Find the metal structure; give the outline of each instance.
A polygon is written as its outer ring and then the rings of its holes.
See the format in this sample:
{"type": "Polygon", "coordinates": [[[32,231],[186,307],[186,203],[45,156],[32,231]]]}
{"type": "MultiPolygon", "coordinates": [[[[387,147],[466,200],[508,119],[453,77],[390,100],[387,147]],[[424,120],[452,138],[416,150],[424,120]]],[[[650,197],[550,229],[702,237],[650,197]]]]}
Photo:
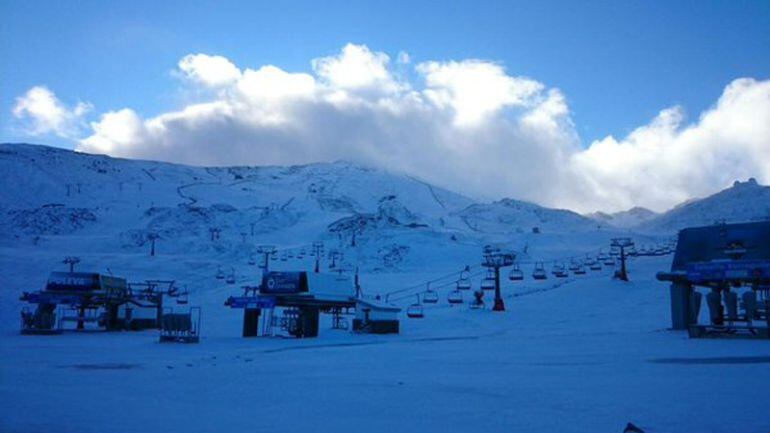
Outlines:
{"type": "Polygon", "coordinates": [[[156,240],[160,238],[160,235],[156,233],[150,233],[146,236],[151,243],[151,247],[150,256],[155,256],[155,250],[156,240]]]}
{"type": "Polygon", "coordinates": [[[63,263],[69,265],[69,271],[70,273],[74,273],[74,268],[76,264],[80,263],[80,258],[75,256],[67,256],[63,261],[63,263]]]}
{"type": "Polygon", "coordinates": [[[242,296],[230,296],[224,304],[232,309],[244,309],[243,337],[253,337],[261,335],[271,335],[272,326],[279,326],[293,336],[299,338],[316,337],[318,334],[320,313],[328,313],[339,316],[356,305],[356,290],[349,278],[336,274],[320,274],[301,271],[289,272],[264,272],[260,286],[244,286],[242,296]],[[284,317],[274,320],[274,311],[276,307],[282,308],[284,317]],[[260,334],[260,320],[262,323],[260,334]]]}
{"type": "Polygon", "coordinates": [[[164,297],[180,297],[180,292],[172,280],[150,280],[140,283],[129,283],[123,278],[91,272],[51,272],[44,290],[23,293],[19,300],[29,303],[21,312],[21,334],[46,334],[59,333],[65,330],[65,323],[75,323],[75,330],[84,331],[87,324],[99,329],[108,331],[121,330],[138,330],[158,327],[163,304],[164,297]]]}
{"type": "Polygon", "coordinates": [[[175,313],[170,308],[164,309],[160,322],[160,328],[159,343],[199,343],[200,339],[201,311],[201,307],[193,307],[188,312],[182,313],[175,313]]]}
{"type": "Polygon", "coordinates": [[[270,257],[276,254],[276,248],[271,245],[260,245],[257,249],[257,254],[262,254],[263,258],[262,264],[260,266],[262,269],[263,273],[269,272],[269,265],[270,257]]]}
{"type": "Polygon", "coordinates": [[[623,281],[629,281],[628,278],[626,262],[627,258],[627,249],[634,247],[634,242],[630,238],[626,237],[622,237],[620,238],[613,238],[611,241],[611,248],[617,251],[619,257],[620,263],[620,269],[615,273],[615,277],[623,281]]]}
{"type": "Polygon", "coordinates": [[[670,271],[658,273],[657,279],[671,283],[670,287],[672,328],[676,330],[688,330],[690,337],[717,336],[738,336],[770,338],[770,234],[770,222],[740,223],[683,229],[679,234],[676,251],[670,271]],[[709,321],[705,324],[699,323],[702,298],[706,299],[709,321]],[[705,295],[697,291],[697,287],[706,290],[705,295]]]}
{"type": "Polygon", "coordinates": [[[487,268],[493,270],[494,274],[495,297],[493,311],[505,311],[504,301],[501,296],[500,283],[500,268],[507,267],[513,265],[515,260],[515,254],[501,252],[499,249],[485,248],[484,253],[484,261],[482,262],[482,266],[487,268]]]}
{"type": "Polygon", "coordinates": [[[315,263],[314,270],[315,274],[320,272],[320,260],[322,256],[323,252],[324,246],[323,242],[314,242],[312,246],[313,248],[312,254],[315,259],[315,263]]]}

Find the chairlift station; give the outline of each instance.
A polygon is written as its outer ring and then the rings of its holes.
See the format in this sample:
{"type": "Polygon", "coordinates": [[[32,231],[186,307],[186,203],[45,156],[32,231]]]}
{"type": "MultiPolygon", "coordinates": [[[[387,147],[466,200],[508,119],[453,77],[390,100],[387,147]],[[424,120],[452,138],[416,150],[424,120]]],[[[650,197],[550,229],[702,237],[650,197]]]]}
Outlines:
{"type": "Polygon", "coordinates": [[[687,330],[691,337],[733,337],[770,338],[770,226],[770,221],[740,224],[720,224],[704,227],[690,228],[680,231],[676,251],[670,272],[658,272],[657,279],[671,283],[670,287],[672,328],[676,330],[687,330]],[[700,319],[701,304],[705,296],[709,320],[703,324],[700,319]]]}

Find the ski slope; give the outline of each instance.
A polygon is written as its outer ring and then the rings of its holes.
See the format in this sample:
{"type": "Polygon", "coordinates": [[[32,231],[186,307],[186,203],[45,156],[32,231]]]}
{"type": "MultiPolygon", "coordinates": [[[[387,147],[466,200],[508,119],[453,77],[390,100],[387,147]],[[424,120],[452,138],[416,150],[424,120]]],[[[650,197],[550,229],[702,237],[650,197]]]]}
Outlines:
{"type": "MultiPolygon", "coordinates": [[[[762,340],[691,340],[683,333],[669,331],[668,285],[654,280],[655,272],[670,268],[670,256],[633,258],[630,284],[612,280],[610,268],[562,280],[534,281],[529,277],[534,261],[563,262],[605,249],[613,236],[631,236],[642,245],[666,240],[671,232],[628,232],[571,213],[511,200],[484,204],[405,176],[339,162],[296,167],[199,168],[143,161],[128,161],[27,145],[0,145],[0,171],[8,186],[0,192],[3,227],[0,233],[0,271],[3,276],[0,308],[0,432],[218,432],[223,431],[448,432],[621,432],[629,421],[649,432],[770,432],[766,404],[770,399],[770,346],[762,340]],[[326,316],[318,339],[241,338],[241,313],[222,306],[225,299],[261,278],[258,269],[247,262],[258,244],[273,244],[282,252],[297,252],[318,240],[344,254],[344,262],[359,267],[364,295],[384,294],[413,285],[417,294],[424,282],[471,265],[477,270],[483,246],[490,243],[515,250],[527,277],[523,282],[504,281],[505,314],[447,304],[448,287],[439,288],[441,302],[425,308],[426,318],[412,321],[403,316],[400,336],[359,335],[332,329],[326,316]],[[61,261],[67,254],[81,257],[79,269],[113,273],[133,281],[167,277],[190,289],[190,302],[203,308],[202,342],[197,345],[159,345],[157,332],[86,333],[55,336],[19,336],[20,292],[41,289],[50,271],[65,269],[61,261]],[[233,270],[238,281],[233,286],[215,278],[216,269],[233,270]],[[159,233],[156,256],[150,258],[146,234],[159,233]],[[209,239],[212,226],[223,230],[220,240],[209,239]]],[[[313,260],[294,258],[269,263],[274,270],[310,270],[313,260]]],[[[415,300],[407,295],[398,302],[405,307],[415,300]]]]}

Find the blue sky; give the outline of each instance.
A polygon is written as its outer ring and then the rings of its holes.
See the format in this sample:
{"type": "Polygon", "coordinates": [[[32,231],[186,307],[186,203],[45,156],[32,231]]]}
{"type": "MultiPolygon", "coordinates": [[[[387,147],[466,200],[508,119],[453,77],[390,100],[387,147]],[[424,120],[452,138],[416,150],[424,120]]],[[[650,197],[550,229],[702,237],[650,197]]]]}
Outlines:
{"type": "MultiPolygon", "coordinates": [[[[275,65],[284,71],[313,73],[310,60],[338,54],[347,43],[360,44],[373,52],[388,54],[393,70],[399,52],[408,52],[411,66],[430,61],[443,62],[478,59],[502,66],[509,76],[532,78],[547,89],[557,89],[565,100],[578,145],[584,148],[610,135],[620,140],[636,129],[649,123],[668,107],[680,106],[687,122],[697,122],[699,114],[715,105],[731,81],[745,76],[759,81],[770,79],[770,1],[638,1],[436,2],[390,1],[346,2],[56,1],[1,1],[0,11],[0,141],[32,141],[72,148],[93,132],[88,125],[103,114],[128,107],[143,120],[180,109],[201,97],[177,74],[180,58],[197,53],[222,56],[241,69],[275,65]],[[90,103],[90,110],[81,119],[80,137],[29,133],[12,113],[17,98],[35,86],[44,86],[70,108],[80,101],[90,103]]],[[[425,76],[407,66],[400,71],[419,87],[425,76]]]]}
{"type": "MultiPolygon", "coordinates": [[[[77,1],[3,1],[2,6],[0,100],[6,120],[15,97],[34,85],[46,84],[64,100],[89,100],[101,111],[130,106],[149,116],[175,106],[174,80],[168,73],[185,54],[199,52],[222,55],[241,65],[274,64],[291,71],[308,71],[310,58],[333,53],[348,42],[360,43],[387,53],[408,52],[415,60],[479,58],[502,62],[509,72],[531,77],[565,91],[580,134],[587,142],[608,134],[622,135],[654,116],[661,108],[678,103],[696,115],[711,104],[730,80],[744,76],[762,78],[770,77],[770,2],[633,1],[581,2],[574,1],[500,2],[323,2],[77,1]]],[[[6,121],[1,140],[20,139],[9,133],[6,121]]]]}

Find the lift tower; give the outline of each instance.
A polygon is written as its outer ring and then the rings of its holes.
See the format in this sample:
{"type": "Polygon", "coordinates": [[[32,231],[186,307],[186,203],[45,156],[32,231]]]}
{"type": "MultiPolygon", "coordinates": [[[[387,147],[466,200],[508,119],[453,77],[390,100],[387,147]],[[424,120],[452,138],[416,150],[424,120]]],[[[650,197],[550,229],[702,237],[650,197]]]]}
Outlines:
{"type": "Polygon", "coordinates": [[[495,279],[495,297],[493,311],[505,311],[504,301],[501,296],[500,281],[500,270],[501,268],[513,265],[515,258],[515,254],[509,253],[502,253],[499,249],[485,248],[484,253],[484,261],[481,266],[494,269],[495,279]]]}
{"type": "Polygon", "coordinates": [[[619,255],[621,264],[621,268],[616,274],[617,278],[623,281],[629,281],[627,276],[626,259],[626,248],[634,247],[634,242],[630,238],[626,237],[620,238],[613,238],[611,241],[611,247],[619,249],[619,255]]]}
{"type": "Polygon", "coordinates": [[[269,266],[270,256],[276,253],[276,248],[272,245],[259,245],[256,252],[263,255],[263,262],[261,266],[264,275],[269,271],[269,266]]]}

